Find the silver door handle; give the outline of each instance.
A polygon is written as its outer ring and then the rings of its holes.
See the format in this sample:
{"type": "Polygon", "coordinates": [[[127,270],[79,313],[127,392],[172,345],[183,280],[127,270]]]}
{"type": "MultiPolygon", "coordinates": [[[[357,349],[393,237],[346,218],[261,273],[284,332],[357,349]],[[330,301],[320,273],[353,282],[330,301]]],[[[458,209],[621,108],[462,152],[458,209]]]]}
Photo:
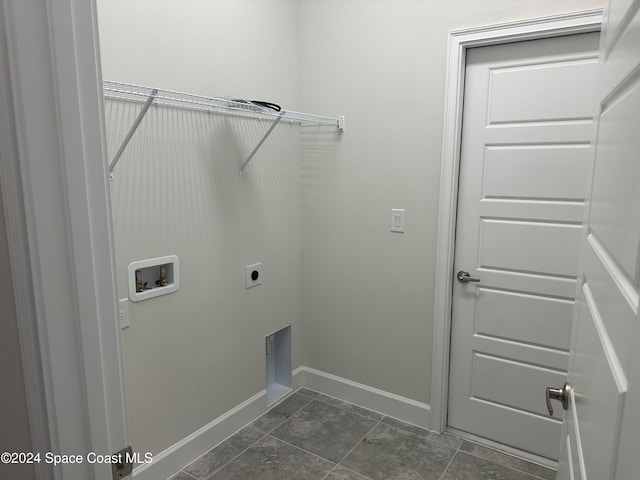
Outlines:
{"type": "Polygon", "coordinates": [[[470,282],[480,282],[480,279],[471,277],[470,273],[466,271],[461,270],[457,273],[457,277],[458,281],[465,283],[470,282]]]}
{"type": "Polygon", "coordinates": [[[567,410],[571,388],[567,381],[565,382],[562,388],[556,388],[546,387],[546,402],[550,417],[553,415],[553,410],[551,402],[552,399],[560,401],[564,410],[567,410]]]}

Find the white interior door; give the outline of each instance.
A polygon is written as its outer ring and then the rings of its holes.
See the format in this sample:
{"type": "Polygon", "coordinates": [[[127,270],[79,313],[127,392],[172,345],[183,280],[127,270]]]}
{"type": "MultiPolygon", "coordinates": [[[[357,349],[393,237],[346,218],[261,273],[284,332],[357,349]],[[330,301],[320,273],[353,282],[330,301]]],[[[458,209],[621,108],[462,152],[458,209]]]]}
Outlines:
{"type": "Polygon", "coordinates": [[[568,409],[566,413],[558,478],[562,480],[575,479],[622,480],[639,478],[638,456],[640,441],[638,425],[640,421],[640,335],[638,309],[640,274],[640,76],[640,1],[615,0],[610,2],[603,29],[598,78],[598,131],[588,205],[587,223],[583,233],[579,272],[580,294],[572,341],[569,377],[568,409]]]}
{"type": "Polygon", "coordinates": [[[592,149],[595,84],[599,35],[592,33],[469,49],[467,56],[454,271],[465,271],[480,282],[454,281],[453,292],[448,424],[452,427],[551,459],[557,459],[560,445],[562,410],[549,417],[544,400],[545,386],[562,385],[567,372],[578,261],[587,179],[592,149]]]}

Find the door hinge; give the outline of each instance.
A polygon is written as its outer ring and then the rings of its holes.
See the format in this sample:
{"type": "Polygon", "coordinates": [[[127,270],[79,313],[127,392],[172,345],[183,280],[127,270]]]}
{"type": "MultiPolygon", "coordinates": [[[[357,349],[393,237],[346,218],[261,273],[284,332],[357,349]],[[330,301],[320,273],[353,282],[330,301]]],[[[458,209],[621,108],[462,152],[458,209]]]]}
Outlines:
{"type": "Polygon", "coordinates": [[[129,446],[115,453],[114,457],[119,461],[112,463],[112,476],[113,480],[118,480],[132,474],[133,468],[133,463],[134,457],[132,448],[133,447],[129,446]]]}

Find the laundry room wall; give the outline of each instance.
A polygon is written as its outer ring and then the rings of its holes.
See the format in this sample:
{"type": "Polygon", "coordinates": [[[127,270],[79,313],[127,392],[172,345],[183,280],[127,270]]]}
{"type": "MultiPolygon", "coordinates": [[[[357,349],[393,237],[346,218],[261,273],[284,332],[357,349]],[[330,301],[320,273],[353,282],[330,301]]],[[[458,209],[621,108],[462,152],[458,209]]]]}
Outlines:
{"type": "MultiPolygon", "coordinates": [[[[131,261],[171,254],[180,256],[181,284],[179,292],[130,305],[131,327],[123,331],[126,383],[132,439],[139,451],[162,451],[264,388],[264,336],[283,326],[292,324],[294,368],[302,365],[429,405],[437,228],[447,36],[449,30],[602,7],[602,0],[532,0],[527,2],[458,0],[251,0],[97,0],[104,78],[198,94],[269,100],[295,110],[346,117],[346,132],[280,125],[252,162],[245,179],[238,178],[238,167],[266,129],[263,123],[153,106],[115,170],[112,193],[119,295],[127,297],[126,267],[131,261]],[[248,291],[244,287],[244,265],[262,260],[264,284],[248,291]],[[392,208],[405,209],[405,233],[390,233],[392,208]]],[[[113,153],[137,114],[138,105],[107,101],[108,150],[113,153]]]]}
{"type": "MultiPolygon", "coordinates": [[[[115,168],[111,189],[119,298],[128,298],[127,266],[130,262],[169,255],[179,256],[180,286],[177,292],[129,304],[131,327],[121,331],[131,444],[140,452],[161,453],[265,388],[265,335],[291,324],[293,369],[301,364],[301,277],[299,127],[281,122],[247,168],[245,178],[239,178],[239,167],[269,126],[268,122],[153,105],[115,168]],[[245,266],[262,261],[263,284],[246,290],[245,266]]],[[[179,1],[171,0],[98,0],[98,10],[103,76],[107,79],[201,95],[268,100],[290,108],[298,101],[297,34],[297,2],[288,0],[179,1]]],[[[106,101],[106,126],[109,158],[115,153],[140,109],[140,104],[110,100],[106,101]]]]}
{"type": "Polygon", "coordinates": [[[346,130],[338,146],[315,135],[303,133],[302,208],[304,365],[325,372],[426,404],[431,404],[432,339],[438,210],[447,42],[449,30],[473,27],[598,8],[602,8],[602,0],[531,0],[526,2],[459,0],[300,0],[300,81],[302,109],[336,112],[346,116],[346,130]],[[391,233],[391,209],[405,209],[405,233],[391,233]]]}

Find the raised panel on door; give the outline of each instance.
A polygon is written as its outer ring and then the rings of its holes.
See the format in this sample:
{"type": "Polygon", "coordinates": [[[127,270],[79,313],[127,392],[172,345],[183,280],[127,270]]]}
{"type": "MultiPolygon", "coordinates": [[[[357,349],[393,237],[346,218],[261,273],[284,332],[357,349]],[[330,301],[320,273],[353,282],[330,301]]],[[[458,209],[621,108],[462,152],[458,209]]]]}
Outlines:
{"type": "Polygon", "coordinates": [[[599,131],[598,156],[595,162],[595,168],[591,203],[590,222],[591,229],[625,271],[632,281],[637,284],[638,280],[637,262],[640,249],[640,189],[636,186],[640,175],[640,162],[637,157],[640,150],[640,137],[637,119],[637,112],[640,105],[640,83],[636,81],[618,95],[614,101],[605,105],[600,118],[599,131]]]}
{"type": "Polygon", "coordinates": [[[627,480],[638,478],[638,420],[640,416],[640,371],[640,318],[639,314],[640,228],[640,169],[638,159],[640,138],[640,0],[611,0],[607,5],[598,76],[598,131],[587,203],[587,223],[583,237],[579,273],[583,283],[580,290],[582,295],[573,331],[568,377],[572,387],[572,403],[565,417],[563,432],[566,436],[558,473],[558,480],[575,478],[577,457],[583,478],[603,480],[627,480]]]}
{"type": "Polygon", "coordinates": [[[552,275],[575,276],[578,263],[578,248],[581,229],[581,225],[496,219],[481,219],[479,254],[479,266],[486,269],[490,268],[552,275]]]}
{"type": "Polygon", "coordinates": [[[622,360],[621,366],[624,372],[628,374],[630,367],[629,361],[624,359],[630,359],[631,355],[633,334],[636,323],[637,311],[634,307],[638,300],[632,298],[625,298],[625,292],[620,287],[619,273],[616,267],[595,235],[591,234],[587,238],[588,248],[584,249],[582,259],[582,269],[589,282],[589,289],[602,317],[607,319],[607,335],[613,349],[622,360]]]}
{"type": "Polygon", "coordinates": [[[546,385],[564,382],[566,376],[586,186],[592,150],[592,108],[584,105],[594,100],[597,33],[506,45],[468,52],[456,236],[455,271],[466,270],[480,283],[454,283],[450,372],[449,426],[549,458],[557,458],[560,445],[561,415],[547,416],[543,392],[546,385]]]}
{"type": "Polygon", "coordinates": [[[584,198],[587,183],[586,166],[589,162],[592,152],[589,144],[562,144],[558,145],[523,145],[491,146],[487,147],[483,198],[545,199],[572,200],[584,198]],[[545,175],[539,175],[542,170],[545,175]]]}
{"type": "MultiPolygon", "coordinates": [[[[566,375],[564,371],[559,372],[549,368],[523,362],[519,362],[481,353],[475,351],[473,361],[472,385],[471,389],[473,397],[538,415],[543,416],[547,415],[545,400],[539,393],[543,391],[547,385],[552,385],[564,382],[566,375]],[[517,390],[512,387],[518,384],[522,384],[522,388],[517,390]]],[[[555,418],[561,420],[561,413],[556,411],[555,418]]]]}
{"type": "Polygon", "coordinates": [[[574,364],[571,379],[571,383],[576,396],[576,418],[580,426],[580,442],[587,478],[612,479],[615,459],[615,444],[619,432],[624,395],[627,388],[627,381],[616,352],[612,345],[607,333],[606,322],[601,316],[589,286],[589,277],[583,285],[583,294],[578,321],[574,364]]]}
{"type": "Polygon", "coordinates": [[[565,350],[570,341],[571,329],[571,321],[574,305],[572,300],[559,298],[479,287],[476,315],[476,333],[487,336],[509,339],[519,342],[535,345],[544,345],[561,350],[565,350]]]}
{"type": "Polygon", "coordinates": [[[585,480],[585,474],[584,459],[582,455],[582,450],[578,444],[579,432],[579,424],[576,417],[575,396],[574,391],[570,391],[569,405],[565,415],[563,435],[561,445],[561,456],[560,454],[558,469],[562,476],[557,480],[585,480]]]}
{"type": "Polygon", "coordinates": [[[535,60],[528,64],[492,69],[490,76],[488,124],[503,123],[544,121],[559,121],[588,119],[592,117],[593,90],[590,82],[576,83],[574,78],[591,78],[595,75],[596,63],[589,60],[543,61],[537,64],[535,60]],[[514,102],[515,97],[518,101],[514,102]]]}

